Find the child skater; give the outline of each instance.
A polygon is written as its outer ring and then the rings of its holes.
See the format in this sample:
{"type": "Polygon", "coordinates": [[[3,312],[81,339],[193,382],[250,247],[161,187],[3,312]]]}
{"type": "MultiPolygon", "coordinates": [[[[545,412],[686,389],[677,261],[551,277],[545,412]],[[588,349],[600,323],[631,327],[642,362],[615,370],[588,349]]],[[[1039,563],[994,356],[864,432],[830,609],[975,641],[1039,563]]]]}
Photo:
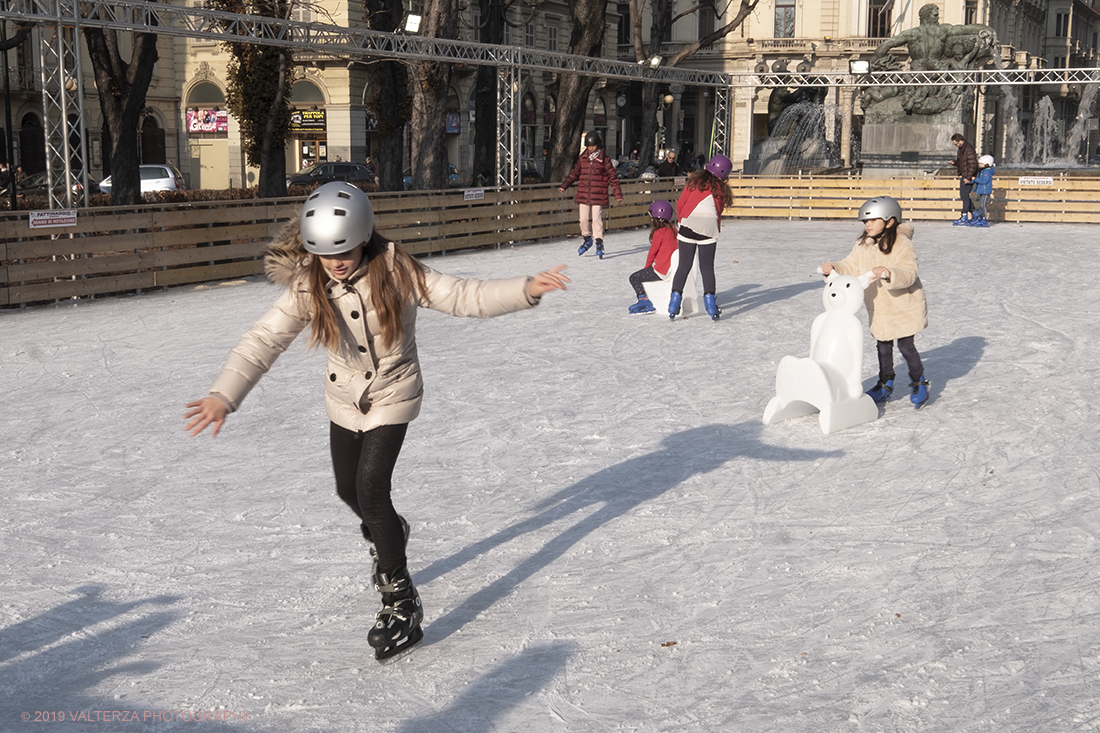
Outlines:
{"type": "Polygon", "coordinates": [[[714,266],[717,237],[720,232],[722,211],[733,203],[733,194],[727,182],[733,164],[727,156],[719,154],[712,157],[702,169],[692,173],[683,192],[679,198],[676,209],[679,214],[678,242],[681,251],[680,260],[686,266],[678,268],[674,277],[669,306],[670,319],[674,319],[680,313],[683,289],[691,270],[697,246],[704,293],[704,306],[709,316],[716,321],[720,315],[715,296],[716,289],[714,266]]]}
{"type": "Polygon", "coordinates": [[[417,307],[427,307],[457,316],[490,317],[534,307],[546,292],[567,289],[562,265],[532,277],[492,280],[461,280],[426,267],[376,230],[372,206],[365,192],[346,182],[332,182],[317,188],[304,204],[296,227],[289,227],[268,252],[264,264],[270,280],[287,287],[271,309],[240,339],[206,397],[187,403],[185,430],[196,436],[209,426],[216,437],[229,413],[238,409],[243,399],[301,331],[310,326],[310,345],[323,347],[328,356],[325,402],[330,424],[330,448],[338,495],[360,517],[362,534],[372,546],[374,588],[381,593],[383,606],[366,638],[380,662],[411,647],[421,639],[422,606],[406,565],[407,523],[396,512],[391,500],[391,478],[409,423],[419,412],[423,387],[415,339],[417,307]]]}
{"type": "Polygon", "coordinates": [[[650,313],[656,310],[644,290],[643,283],[669,279],[677,246],[677,229],[672,223],[673,210],[670,202],[662,200],[653,201],[648,211],[651,217],[650,247],[644,268],[631,274],[629,280],[637,296],[637,302],[629,307],[629,312],[633,314],[650,313]]]}
{"type": "Polygon", "coordinates": [[[984,155],[979,158],[979,172],[975,179],[975,192],[979,198],[978,209],[975,220],[971,222],[971,227],[988,228],[987,211],[988,203],[993,192],[993,177],[995,173],[994,158],[990,155],[984,155]]]}
{"type": "Polygon", "coordinates": [[[821,270],[826,276],[835,270],[842,275],[859,275],[870,270],[876,277],[864,292],[871,333],[876,340],[879,365],[879,382],[867,393],[876,402],[886,402],[892,392],[895,376],[893,361],[893,340],[897,340],[898,349],[907,362],[909,372],[912,404],[919,410],[928,399],[928,386],[920,356],[914,344],[914,335],[927,327],[927,309],[925,296],[918,272],[918,259],[911,239],[914,229],[913,224],[901,223],[902,211],[897,201],[889,196],[880,196],[868,200],[860,207],[858,217],[864,224],[864,231],[848,256],[841,261],[822,263],[821,270]]]}
{"type": "Polygon", "coordinates": [[[585,147],[570,172],[560,186],[559,191],[563,193],[577,182],[577,192],[575,200],[579,207],[579,222],[583,240],[577,255],[584,255],[595,242],[597,256],[602,259],[604,255],[603,233],[604,235],[603,210],[609,206],[608,186],[610,186],[618,203],[624,201],[621,186],[614,165],[604,149],[601,134],[592,130],[585,135],[584,143],[585,147]]]}

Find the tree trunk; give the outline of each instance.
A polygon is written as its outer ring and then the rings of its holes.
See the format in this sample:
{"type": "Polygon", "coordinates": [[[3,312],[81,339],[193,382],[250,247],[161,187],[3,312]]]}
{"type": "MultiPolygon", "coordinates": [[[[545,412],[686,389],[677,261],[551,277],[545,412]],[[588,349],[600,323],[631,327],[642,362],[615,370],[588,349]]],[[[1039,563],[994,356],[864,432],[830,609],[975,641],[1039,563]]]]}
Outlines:
{"type": "MultiPolygon", "coordinates": [[[[446,146],[445,113],[451,74],[450,64],[433,61],[422,61],[415,64],[412,73],[412,104],[409,133],[412,188],[419,190],[445,188],[448,174],[448,158],[446,146]]],[[[434,38],[453,39],[457,37],[458,19],[458,0],[429,0],[425,4],[425,35],[434,38]]]]}
{"type": "MultiPolygon", "coordinates": [[[[479,175],[483,177],[485,185],[496,185],[499,173],[496,162],[498,141],[497,115],[498,95],[498,68],[490,66],[478,66],[475,80],[475,110],[472,177],[476,179],[479,175]]],[[[479,6],[483,25],[479,29],[482,42],[501,45],[504,39],[504,15],[505,5],[495,0],[480,0],[479,6]]]]}
{"type": "MultiPolygon", "coordinates": [[[[593,77],[562,73],[559,78],[559,92],[555,119],[551,129],[549,159],[544,180],[560,182],[565,178],[579,154],[589,100],[589,95],[597,80],[593,77]]],[[[601,56],[606,27],[606,12],[607,0],[578,0],[573,8],[573,25],[568,52],[574,54],[595,57],[601,56]]]]}
{"type": "Polygon", "coordinates": [[[286,103],[284,96],[287,75],[290,70],[290,52],[281,52],[278,59],[277,72],[277,83],[260,142],[260,167],[257,196],[261,198],[285,197],[287,193],[286,178],[286,155],[285,151],[286,129],[278,129],[278,125],[284,124],[286,103]]]}
{"type": "Polygon", "coordinates": [[[158,59],[156,34],[145,33],[133,34],[133,47],[130,63],[123,61],[119,49],[118,34],[114,31],[85,27],[84,32],[93,69],[102,114],[112,141],[110,163],[112,186],[111,198],[114,205],[135,204],[141,202],[139,139],[141,115],[155,64],[158,59]]]}
{"type": "Polygon", "coordinates": [[[639,173],[644,172],[646,167],[654,164],[656,151],[655,139],[659,126],[657,120],[657,112],[661,97],[657,84],[653,82],[647,82],[642,84],[642,112],[641,137],[639,152],[639,173]]]}
{"type": "MultiPolygon", "coordinates": [[[[376,123],[375,133],[380,147],[373,156],[374,170],[379,189],[383,191],[403,191],[404,129],[409,116],[408,75],[405,64],[395,61],[379,61],[368,65],[366,101],[366,106],[376,123]]],[[[400,21],[403,13],[401,0],[366,0],[364,6],[368,12],[368,28],[392,33],[400,21]]]]}

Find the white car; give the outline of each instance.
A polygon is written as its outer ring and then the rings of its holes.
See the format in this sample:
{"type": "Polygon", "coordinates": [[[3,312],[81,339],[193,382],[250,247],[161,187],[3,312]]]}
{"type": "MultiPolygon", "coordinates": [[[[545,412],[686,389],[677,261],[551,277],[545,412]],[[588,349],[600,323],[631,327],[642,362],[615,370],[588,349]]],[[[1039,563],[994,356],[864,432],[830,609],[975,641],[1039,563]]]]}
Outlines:
{"type": "MultiPolygon", "coordinates": [[[[181,191],[186,189],[182,175],[173,165],[167,164],[140,164],[141,193],[160,191],[181,191]]],[[[112,192],[111,176],[107,176],[99,185],[102,192],[108,194],[112,192]]]]}

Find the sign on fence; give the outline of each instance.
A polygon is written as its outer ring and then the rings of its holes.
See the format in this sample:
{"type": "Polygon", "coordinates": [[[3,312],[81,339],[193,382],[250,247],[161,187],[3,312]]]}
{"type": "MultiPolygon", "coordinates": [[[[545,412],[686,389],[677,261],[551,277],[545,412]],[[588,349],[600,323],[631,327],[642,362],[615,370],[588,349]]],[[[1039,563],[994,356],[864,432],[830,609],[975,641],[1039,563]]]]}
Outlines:
{"type": "Polygon", "coordinates": [[[32,211],[29,215],[29,225],[31,229],[54,227],[60,227],[75,226],[77,222],[77,210],[51,210],[49,211],[32,211]]]}
{"type": "Polygon", "coordinates": [[[483,188],[473,188],[464,190],[464,201],[479,200],[483,200],[485,192],[483,188]]]}
{"type": "Polygon", "coordinates": [[[1036,185],[1049,186],[1053,185],[1054,181],[1053,177],[1027,176],[1021,176],[1018,180],[1018,185],[1036,185]]]}

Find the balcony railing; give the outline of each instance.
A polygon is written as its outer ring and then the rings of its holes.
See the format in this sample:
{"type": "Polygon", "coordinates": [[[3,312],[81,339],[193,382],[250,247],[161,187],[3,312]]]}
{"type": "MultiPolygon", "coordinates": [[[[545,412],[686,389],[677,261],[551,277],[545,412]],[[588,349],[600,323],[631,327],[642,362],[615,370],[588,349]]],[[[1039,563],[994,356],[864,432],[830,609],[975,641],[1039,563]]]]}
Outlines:
{"type": "Polygon", "coordinates": [[[36,92],[41,91],[41,82],[40,75],[33,67],[25,66],[13,66],[8,68],[8,83],[11,91],[19,91],[36,92]]]}

